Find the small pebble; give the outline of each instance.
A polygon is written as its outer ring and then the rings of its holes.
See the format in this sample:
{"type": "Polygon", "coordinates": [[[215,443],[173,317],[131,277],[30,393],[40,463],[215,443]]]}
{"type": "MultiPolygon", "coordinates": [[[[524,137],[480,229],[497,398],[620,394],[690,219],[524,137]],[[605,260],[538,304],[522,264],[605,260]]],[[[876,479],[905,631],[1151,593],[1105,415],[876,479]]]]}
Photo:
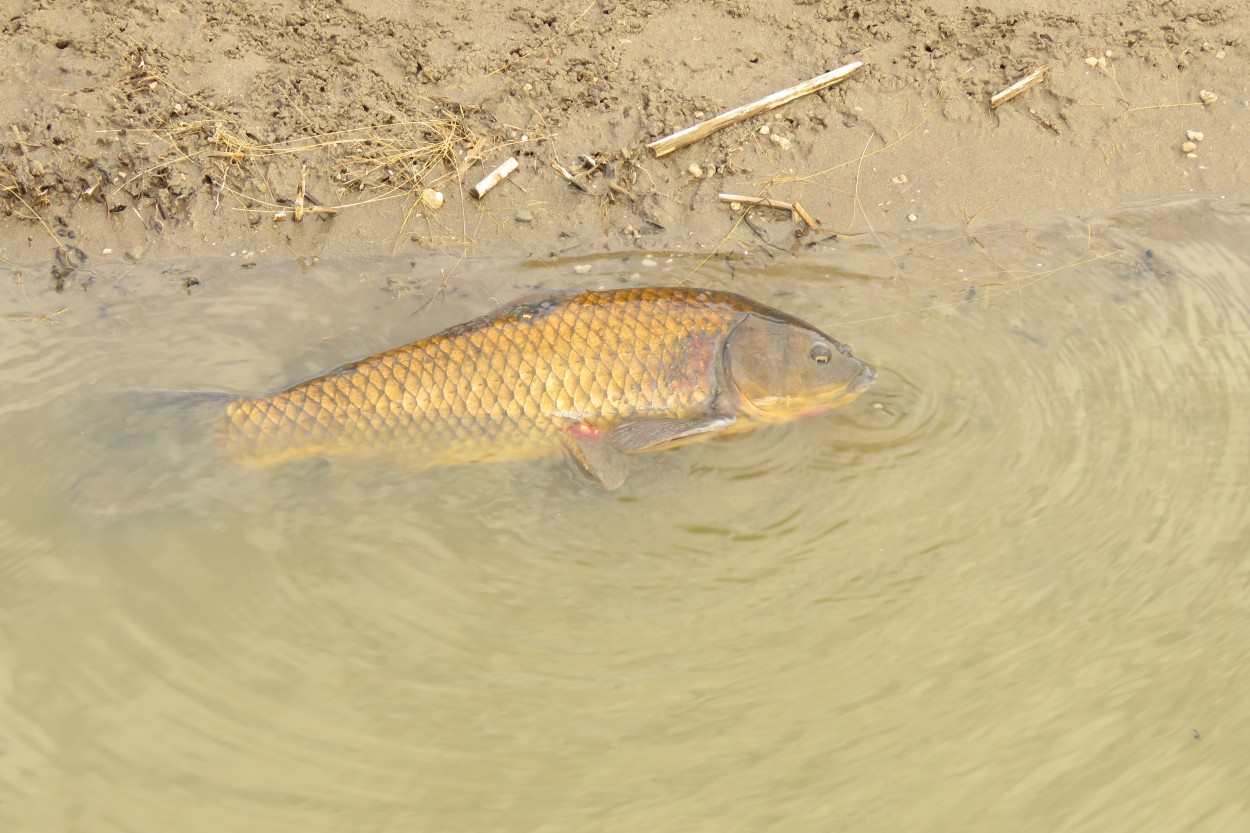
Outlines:
{"type": "Polygon", "coordinates": [[[659,264],[653,259],[648,257],[641,260],[641,265],[648,268],[653,268],[659,264]]]}
{"type": "Polygon", "coordinates": [[[1193,141],[1188,141],[1183,143],[1181,147],[1182,151],[1188,154],[1192,154],[1196,149],[1197,145],[1193,141]]]}
{"type": "Polygon", "coordinates": [[[691,163],[687,170],[691,176],[697,179],[703,177],[704,172],[701,166],[697,163],[691,163]]]}
{"type": "Polygon", "coordinates": [[[1197,154],[1194,152],[1190,152],[1185,155],[1189,158],[1197,158],[1197,154]]]}
{"type": "Polygon", "coordinates": [[[1203,132],[1188,130],[1186,132],[1187,139],[1194,142],[1202,142],[1204,137],[1203,132]]]}
{"type": "Polygon", "coordinates": [[[143,257],[145,253],[145,248],[141,245],[137,245],[127,250],[123,256],[126,261],[132,264],[138,263],[143,257]]]}
{"type": "Polygon", "coordinates": [[[1206,90],[1200,90],[1199,96],[1203,104],[1208,106],[1212,105],[1218,101],[1218,96],[1213,92],[1206,90]]]}
{"type": "Polygon", "coordinates": [[[781,135],[774,134],[770,136],[770,140],[782,150],[788,150],[791,143],[790,139],[781,135]]]}
{"type": "Polygon", "coordinates": [[[905,174],[901,174],[892,178],[892,182],[897,185],[903,185],[907,184],[908,180],[905,174]]]}
{"type": "Polygon", "coordinates": [[[913,213],[912,213],[908,215],[908,220],[912,222],[916,222],[918,219],[917,215],[913,213]]]}
{"type": "Polygon", "coordinates": [[[1098,65],[1098,58],[1094,56],[1090,56],[1084,59],[1084,63],[1088,66],[1092,68],[1098,65]]]}
{"type": "Polygon", "coordinates": [[[444,203],[444,196],[442,192],[427,188],[423,190],[421,197],[422,203],[428,208],[432,210],[438,210],[444,203]]]}
{"type": "Polygon", "coordinates": [[[1219,50],[1221,51],[1216,52],[1215,57],[1218,59],[1224,59],[1225,57],[1225,53],[1223,50],[1219,50]]]}
{"type": "Polygon", "coordinates": [[[578,264],[573,267],[574,272],[579,275],[584,275],[590,273],[592,268],[590,264],[578,264]]]}
{"type": "MultiPolygon", "coordinates": [[[[534,217],[533,213],[528,209],[520,209],[515,216],[515,220],[519,223],[529,223],[533,221],[534,217]]],[[[587,265],[587,271],[590,269],[587,265]]]]}
{"type": "Polygon", "coordinates": [[[737,202],[731,202],[730,207],[732,211],[739,211],[742,209],[742,205],[737,202]]]}
{"type": "Polygon", "coordinates": [[[1101,68],[1106,68],[1107,64],[1107,60],[1106,57],[1099,57],[1096,62],[1097,66],[1101,68]]]}
{"type": "Polygon", "coordinates": [[[523,86],[523,91],[527,92],[532,91],[533,87],[532,83],[525,83],[523,86]]]}
{"type": "Polygon", "coordinates": [[[762,135],[768,135],[770,132],[770,128],[768,125],[764,125],[759,128],[759,133],[762,135]]]}

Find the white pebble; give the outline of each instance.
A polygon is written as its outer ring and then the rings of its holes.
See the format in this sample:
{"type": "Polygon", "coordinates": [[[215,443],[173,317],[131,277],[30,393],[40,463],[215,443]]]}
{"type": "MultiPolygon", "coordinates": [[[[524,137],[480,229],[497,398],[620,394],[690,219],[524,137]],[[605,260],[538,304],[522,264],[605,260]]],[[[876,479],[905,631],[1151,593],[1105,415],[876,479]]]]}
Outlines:
{"type": "Polygon", "coordinates": [[[579,275],[584,275],[590,273],[592,268],[590,264],[580,264],[573,266],[573,271],[579,275]]]}
{"type": "Polygon", "coordinates": [[[697,162],[689,164],[688,171],[692,177],[697,178],[703,177],[704,172],[701,166],[697,162]]]}
{"type": "Polygon", "coordinates": [[[774,134],[770,136],[770,140],[782,150],[788,150],[791,144],[790,139],[778,134],[774,134]]]}
{"type": "Polygon", "coordinates": [[[444,203],[444,195],[441,191],[437,191],[428,188],[423,190],[421,197],[422,202],[428,209],[435,210],[441,208],[444,203]]]}
{"type": "Polygon", "coordinates": [[[760,127],[758,132],[762,135],[768,135],[770,132],[770,128],[767,124],[760,127]]]}
{"type": "Polygon", "coordinates": [[[1098,58],[1094,56],[1090,56],[1084,59],[1084,63],[1088,66],[1092,68],[1098,65],[1098,58]]]}
{"type": "Polygon", "coordinates": [[[916,222],[918,219],[917,215],[913,213],[912,213],[908,215],[908,220],[912,222],[916,222]]]}
{"type": "Polygon", "coordinates": [[[1192,154],[1196,149],[1197,145],[1193,141],[1188,141],[1183,143],[1181,147],[1182,151],[1188,154],[1192,154]]]}
{"type": "Polygon", "coordinates": [[[1218,101],[1218,96],[1213,92],[1206,90],[1200,90],[1199,95],[1200,99],[1204,105],[1210,106],[1218,101]]]}
{"type": "Polygon", "coordinates": [[[1188,130],[1186,132],[1187,139],[1194,142],[1202,142],[1204,137],[1203,132],[1188,130]]]}
{"type": "Polygon", "coordinates": [[[648,268],[653,268],[659,264],[653,259],[648,257],[641,260],[641,265],[648,268]]]}
{"type": "Polygon", "coordinates": [[[737,202],[731,202],[730,207],[732,211],[739,211],[742,209],[742,205],[737,202]]]}

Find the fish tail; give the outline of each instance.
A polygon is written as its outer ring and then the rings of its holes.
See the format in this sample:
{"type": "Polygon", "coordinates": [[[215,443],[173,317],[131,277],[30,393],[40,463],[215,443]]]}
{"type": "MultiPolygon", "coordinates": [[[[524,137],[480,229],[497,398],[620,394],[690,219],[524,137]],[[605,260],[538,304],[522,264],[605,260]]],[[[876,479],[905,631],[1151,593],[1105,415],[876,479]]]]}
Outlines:
{"type": "Polygon", "coordinates": [[[75,483],[71,494],[77,507],[93,514],[126,514],[176,505],[185,501],[214,468],[220,468],[220,454],[215,435],[215,422],[234,395],[223,393],[176,390],[124,390],[98,396],[76,407],[72,417],[84,440],[98,451],[98,463],[75,483]]]}

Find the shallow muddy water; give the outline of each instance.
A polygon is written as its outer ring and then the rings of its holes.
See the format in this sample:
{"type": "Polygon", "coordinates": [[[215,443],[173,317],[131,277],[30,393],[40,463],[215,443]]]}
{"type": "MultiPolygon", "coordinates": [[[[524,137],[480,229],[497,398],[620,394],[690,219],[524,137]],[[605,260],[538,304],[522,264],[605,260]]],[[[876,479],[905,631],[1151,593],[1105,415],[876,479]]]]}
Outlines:
{"type": "Polygon", "coordinates": [[[1250,519],[1250,206],[1216,202],[1145,207],[1088,223],[954,232],[899,240],[832,240],[790,259],[607,258],[536,265],[401,259],[243,268],[233,259],[98,270],[89,287],[52,295],[43,274],[5,275],[0,332],[0,818],[11,831],[677,831],[1250,830],[1250,519]],[[535,287],[683,282],[739,290],[821,325],[879,369],[876,386],[830,416],[639,459],[621,492],[603,493],[562,462],[483,465],[423,472],[317,464],[209,475],[179,508],[105,517],[78,512],[67,494],[107,451],[91,442],[92,392],[131,387],[263,390],[435,331],[535,287]]]}

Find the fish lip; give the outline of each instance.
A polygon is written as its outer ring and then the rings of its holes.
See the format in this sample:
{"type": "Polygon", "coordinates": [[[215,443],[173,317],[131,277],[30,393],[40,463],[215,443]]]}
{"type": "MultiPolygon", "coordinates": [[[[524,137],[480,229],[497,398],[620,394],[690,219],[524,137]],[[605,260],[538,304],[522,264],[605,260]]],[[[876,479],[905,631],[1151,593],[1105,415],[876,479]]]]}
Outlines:
{"type": "Polygon", "coordinates": [[[848,385],[846,391],[852,393],[857,393],[861,392],[869,387],[875,382],[877,374],[871,367],[864,365],[858,374],[848,385]]]}
{"type": "Polygon", "coordinates": [[[858,394],[873,384],[876,379],[876,371],[860,361],[861,367],[857,374],[845,386],[830,394],[826,400],[812,403],[800,407],[784,404],[772,408],[758,402],[754,402],[741,391],[736,382],[731,380],[737,399],[736,406],[741,413],[756,421],[765,422],[783,422],[797,419],[801,419],[831,411],[854,400],[858,394]]]}

